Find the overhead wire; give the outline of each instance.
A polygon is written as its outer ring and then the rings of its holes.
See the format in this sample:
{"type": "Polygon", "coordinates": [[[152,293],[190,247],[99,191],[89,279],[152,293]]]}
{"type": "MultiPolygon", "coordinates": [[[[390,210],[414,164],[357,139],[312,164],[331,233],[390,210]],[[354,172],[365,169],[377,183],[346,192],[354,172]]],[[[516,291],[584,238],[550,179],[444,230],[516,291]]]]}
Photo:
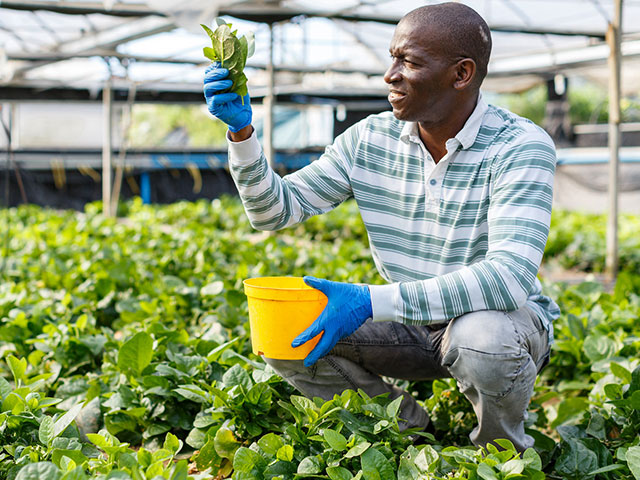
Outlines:
{"type": "Polygon", "coordinates": [[[345,21],[335,20],[334,22],[342,31],[351,36],[353,40],[364,48],[366,52],[370,54],[379,67],[386,69],[387,67],[387,58],[382,59],[375,50],[374,46],[361,35],[351,23],[345,21]]]}
{"type": "MultiPolygon", "coordinates": [[[[503,0],[507,7],[514,12],[517,16],[521,18],[527,27],[531,27],[533,24],[530,17],[512,0],[503,0]]],[[[549,38],[549,34],[542,34],[542,41],[546,46],[553,60],[554,65],[556,61],[555,54],[555,47],[549,38]]]]}
{"type": "Polygon", "coordinates": [[[27,41],[23,38],[13,29],[5,26],[0,19],[0,30],[4,31],[8,33],[17,40],[18,43],[23,47],[25,51],[32,51],[31,47],[28,45],[27,41]]]}
{"type": "Polygon", "coordinates": [[[45,21],[41,18],[38,11],[31,11],[37,23],[41,26],[43,30],[49,34],[56,43],[61,43],[62,40],[54,28],[53,28],[45,21]]]}
{"type": "Polygon", "coordinates": [[[607,23],[607,24],[611,22],[611,17],[607,11],[606,11],[602,5],[599,0],[590,0],[594,5],[595,9],[601,14],[607,23]]]}

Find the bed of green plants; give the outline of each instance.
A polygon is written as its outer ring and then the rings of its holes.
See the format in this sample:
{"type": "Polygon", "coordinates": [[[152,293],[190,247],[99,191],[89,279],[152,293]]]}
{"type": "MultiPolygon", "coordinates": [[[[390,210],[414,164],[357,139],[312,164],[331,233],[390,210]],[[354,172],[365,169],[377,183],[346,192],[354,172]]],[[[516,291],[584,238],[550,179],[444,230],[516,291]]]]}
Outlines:
{"type": "MultiPolygon", "coordinates": [[[[181,203],[165,206],[145,206],[138,200],[125,204],[121,219],[104,219],[97,204],[88,205],[84,212],[58,212],[30,206],[0,211],[2,261],[0,268],[0,479],[36,480],[127,479],[282,479],[327,478],[333,480],[366,479],[640,479],[640,325],[640,277],[633,275],[638,263],[623,261],[624,271],[612,293],[595,283],[544,285],[563,308],[551,362],[539,377],[526,426],[536,440],[536,447],[518,455],[507,441],[500,441],[501,448],[477,449],[469,445],[468,435],[476,421],[469,404],[450,379],[402,384],[417,396],[431,415],[436,433],[415,439],[416,432],[399,432],[398,402],[349,390],[329,401],[303,398],[251,352],[242,280],[252,276],[309,274],[340,281],[381,283],[370,258],[364,230],[352,204],[278,234],[253,232],[237,199],[225,198],[213,202],[181,203]]],[[[549,257],[568,258],[577,236],[599,228],[595,220],[580,224],[580,216],[562,213],[561,230],[551,235],[549,257]]]]}
{"type": "MultiPolygon", "coordinates": [[[[607,219],[605,215],[571,212],[558,210],[553,213],[550,234],[545,252],[547,259],[564,268],[600,273],[604,271],[605,263],[607,219]]],[[[640,274],[640,216],[629,214],[621,214],[619,221],[619,261],[623,270],[640,274]]]]}

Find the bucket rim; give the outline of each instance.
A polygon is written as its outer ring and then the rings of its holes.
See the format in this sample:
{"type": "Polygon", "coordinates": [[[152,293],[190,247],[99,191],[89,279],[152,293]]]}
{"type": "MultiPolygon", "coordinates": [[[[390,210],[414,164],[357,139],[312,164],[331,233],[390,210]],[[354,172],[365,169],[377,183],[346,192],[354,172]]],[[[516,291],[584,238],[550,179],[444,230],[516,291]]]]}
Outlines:
{"type": "Polygon", "coordinates": [[[314,288],[307,285],[303,287],[278,287],[258,285],[251,283],[252,280],[282,279],[298,279],[302,280],[303,277],[291,276],[263,276],[261,277],[254,277],[243,280],[243,285],[252,289],[270,290],[289,291],[300,291],[315,290],[314,288]]]}
{"type": "Polygon", "coordinates": [[[265,300],[294,301],[327,301],[327,297],[319,290],[304,284],[302,277],[288,276],[266,276],[243,280],[245,294],[250,298],[257,298],[265,300]],[[273,279],[273,285],[267,284],[273,279]],[[279,285],[278,282],[283,281],[284,285],[279,285]]]}

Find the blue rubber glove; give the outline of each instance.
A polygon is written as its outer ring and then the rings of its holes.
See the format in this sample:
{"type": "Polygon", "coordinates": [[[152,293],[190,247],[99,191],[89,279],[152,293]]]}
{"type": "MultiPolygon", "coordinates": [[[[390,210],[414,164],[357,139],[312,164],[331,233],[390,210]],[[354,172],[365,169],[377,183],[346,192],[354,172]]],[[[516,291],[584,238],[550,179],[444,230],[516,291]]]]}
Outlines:
{"type": "Polygon", "coordinates": [[[305,368],[311,366],[319,359],[327,354],[335,345],[338,341],[356,331],[368,318],[372,317],[372,306],[370,292],[368,286],[336,282],[305,276],[303,280],[306,284],[323,292],[328,298],[327,306],[310,327],[293,340],[292,347],[297,347],[307,342],[322,332],[324,332],[317,345],[307,356],[304,361],[305,368]]]}
{"type": "Polygon", "coordinates": [[[236,132],[251,124],[252,120],[252,110],[250,104],[250,99],[248,94],[244,96],[244,105],[240,96],[235,93],[220,93],[232,87],[232,81],[227,78],[229,73],[228,69],[222,68],[218,62],[213,62],[205,71],[203,90],[209,112],[227,125],[230,131],[236,132]]]}

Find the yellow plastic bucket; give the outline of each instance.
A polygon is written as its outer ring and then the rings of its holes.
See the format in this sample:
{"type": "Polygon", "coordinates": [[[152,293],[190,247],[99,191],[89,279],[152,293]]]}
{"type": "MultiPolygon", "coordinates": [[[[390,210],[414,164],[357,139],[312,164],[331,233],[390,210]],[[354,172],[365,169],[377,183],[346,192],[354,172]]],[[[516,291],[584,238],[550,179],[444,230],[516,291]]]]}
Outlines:
{"type": "Polygon", "coordinates": [[[295,349],[291,347],[291,342],[311,324],[323,310],[327,303],[327,297],[321,292],[306,285],[301,277],[261,277],[244,280],[244,289],[248,302],[252,347],[254,353],[276,359],[304,359],[315,346],[322,335],[317,336],[308,342],[295,349]]]}

